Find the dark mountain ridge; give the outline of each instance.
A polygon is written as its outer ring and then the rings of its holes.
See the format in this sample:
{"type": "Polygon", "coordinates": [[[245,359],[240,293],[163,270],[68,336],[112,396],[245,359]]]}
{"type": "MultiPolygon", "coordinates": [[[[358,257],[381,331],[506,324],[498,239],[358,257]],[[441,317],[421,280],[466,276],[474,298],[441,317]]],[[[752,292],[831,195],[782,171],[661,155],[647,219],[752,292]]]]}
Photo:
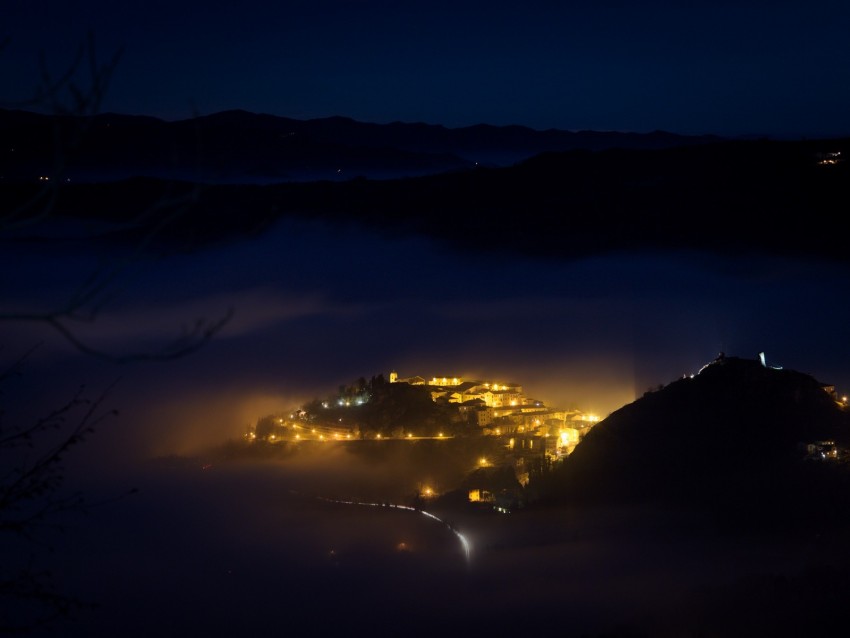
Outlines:
{"type": "Polygon", "coordinates": [[[56,175],[58,158],[64,175],[75,181],[107,181],[141,176],[215,183],[271,183],[322,179],[345,180],[358,176],[380,179],[416,176],[471,168],[477,165],[510,165],[543,152],[616,148],[664,148],[681,145],[710,143],[720,139],[710,136],[681,136],[660,131],[647,134],[585,131],[537,130],[519,126],[500,127],[483,125],[455,129],[419,123],[371,124],[343,117],[302,120],[236,110],[170,122],[151,117],[105,113],[86,118],[62,115],[56,116],[16,110],[0,110],[0,136],[4,143],[0,173],[7,180],[56,175]],[[57,158],[56,150],[62,148],[62,157],[57,158]]]}
{"type": "Polygon", "coordinates": [[[342,116],[304,120],[233,110],[201,117],[197,120],[238,128],[261,128],[287,134],[302,134],[320,143],[339,143],[356,147],[375,148],[390,147],[412,152],[433,154],[450,153],[480,164],[493,163],[509,165],[543,152],[575,150],[601,150],[611,148],[626,148],[647,149],[715,142],[724,139],[718,136],[689,136],[660,131],[641,133],[610,131],[569,131],[556,129],[538,130],[518,125],[498,126],[484,124],[455,128],[423,123],[394,122],[383,124],[361,122],[342,116]]]}
{"type": "Polygon", "coordinates": [[[702,251],[724,255],[784,256],[839,261],[847,260],[847,218],[833,212],[850,208],[850,164],[823,162],[827,153],[847,154],[850,140],[782,142],[759,140],[723,142],[649,150],[619,149],[543,153],[510,167],[482,168],[388,180],[321,181],[259,185],[219,184],[140,178],[96,184],[0,181],[4,206],[13,210],[47,191],[57,196],[53,210],[56,215],[143,226],[173,219],[157,236],[171,247],[189,247],[263,229],[283,216],[364,226],[389,235],[427,235],[459,251],[498,254],[503,252],[547,259],[571,259],[617,251],[650,250],[702,251]]]}

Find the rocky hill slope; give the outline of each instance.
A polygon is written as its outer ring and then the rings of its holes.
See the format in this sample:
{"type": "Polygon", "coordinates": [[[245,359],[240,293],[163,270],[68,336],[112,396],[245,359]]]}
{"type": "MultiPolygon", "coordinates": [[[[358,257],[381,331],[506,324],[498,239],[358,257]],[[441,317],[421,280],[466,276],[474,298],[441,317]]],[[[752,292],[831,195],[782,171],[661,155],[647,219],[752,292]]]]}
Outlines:
{"type": "Polygon", "coordinates": [[[751,521],[791,521],[845,519],[850,496],[846,455],[850,446],[850,410],[830,392],[830,388],[806,373],[766,366],[759,360],[721,356],[693,376],[680,379],[621,408],[599,423],[553,473],[549,496],[557,501],[576,504],[651,503],[693,507],[751,521]],[[810,453],[817,449],[836,450],[836,458],[810,453]]]}

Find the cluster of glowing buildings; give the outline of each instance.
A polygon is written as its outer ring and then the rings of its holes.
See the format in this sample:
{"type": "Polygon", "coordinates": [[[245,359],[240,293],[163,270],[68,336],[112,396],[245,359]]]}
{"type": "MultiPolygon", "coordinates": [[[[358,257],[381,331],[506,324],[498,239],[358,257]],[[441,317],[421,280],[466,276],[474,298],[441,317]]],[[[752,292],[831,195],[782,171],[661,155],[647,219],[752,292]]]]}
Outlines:
{"type": "MultiPolygon", "coordinates": [[[[598,416],[577,410],[568,410],[547,406],[542,401],[527,397],[519,384],[464,379],[459,377],[434,377],[429,380],[419,377],[400,378],[394,370],[389,375],[389,383],[407,384],[426,387],[435,403],[446,403],[456,408],[459,420],[477,426],[481,435],[501,437],[505,442],[506,453],[518,458],[537,457],[562,458],[569,455],[582,438],[599,420],[598,416]]],[[[286,417],[271,415],[259,420],[256,426],[249,425],[245,437],[251,441],[259,439],[270,442],[288,441],[346,441],[363,439],[365,434],[340,418],[332,423],[311,422],[306,411],[300,410],[286,417]]],[[[390,439],[451,438],[451,434],[438,433],[433,436],[421,436],[412,432],[403,432],[396,435],[373,433],[376,439],[390,439]]],[[[357,406],[369,401],[369,395],[364,393],[353,397],[340,397],[336,402],[336,407],[357,406]]],[[[331,407],[331,400],[320,404],[325,408],[331,407]]]]}
{"type": "Polygon", "coordinates": [[[539,452],[556,457],[568,455],[589,429],[599,421],[599,417],[579,410],[566,410],[547,406],[541,401],[527,397],[519,384],[464,379],[460,377],[432,377],[429,381],[419,376],[400,378],[394,370],[389,376],[390,383],[404,383],[428,387],[433,401],[456,404],[461,415],[469,422],[477,424],[485,435],[510,436],[508,446],[533,449],[535,445],[545,447],[539,452]]]}

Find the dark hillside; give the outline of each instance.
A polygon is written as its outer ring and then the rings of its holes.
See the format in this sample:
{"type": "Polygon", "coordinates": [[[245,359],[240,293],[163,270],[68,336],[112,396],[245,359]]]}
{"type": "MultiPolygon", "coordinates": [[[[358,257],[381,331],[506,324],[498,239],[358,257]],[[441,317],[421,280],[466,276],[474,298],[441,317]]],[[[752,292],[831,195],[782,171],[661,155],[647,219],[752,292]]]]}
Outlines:
{"type": "Polygon", "coordinates": [[[850,414],[815,378],[799,372],[762,366],[760,361],[726,357],[710,363],[696,376],[680,379],[616,411],[596,426],[555,472],[550,497],[561,502],[590,504],[652,502],[693,506],[739,517],[770,515],[767,521],[780,514],[785,518],[808,517],[815,513],[832,517],[845,511],[849,494],[846,459],[807,460],[807,443],[832,440],[841,452],[850,448],[850,414]]]}
{"type": "Polygon", "coordinates": [[[658,131],[646,134],[584,131],[534,130],[519,126],[498,127],[482,125],[456,129],[418,123],[371,124],[340,117],[303,120],[233,110],[172,122],[155,118],[106,113],[89,117],[53,116],[0,108],[0,137],[5,145],[0,155],[0,178],[23,179],[53,175],[58,167],[75,182],[98,182],[139,177],[242,184],[319,180],[345,181],[359,176],[380,179],[438,173],[486,165],[508,166],[543,152],[579,149],[598,150],[608,148],[663,148],[685,144],[712,144],[720,139],[710,136],[682,136],[658,131]]]}
{"type": "Polygon", "coordinates": [[[140,178],[105,184],[0,183],[4,211],[45,188],[58,195],[54,212],[58,215],[124,222],[134,220],[159,228],[158,237],[174,245],[193,245],[258,231],[282,217],[300,217],[359,225],[388,235],[411,234],[431,237],[464,252],[520,254],[539,258],[572,259],[615,251],[690,250],[722,254],[770,255],[843,261],[847,259],[847,219],[833,212],[850,208],[850,163],[822,164],[822,152],[847,151],[848,140],[795,142],[728,142],[655,150],[576,151],[544,154],[509,168],[487,168],[402,179],[333,181],[266,185],[211,185],[140,178]]]}

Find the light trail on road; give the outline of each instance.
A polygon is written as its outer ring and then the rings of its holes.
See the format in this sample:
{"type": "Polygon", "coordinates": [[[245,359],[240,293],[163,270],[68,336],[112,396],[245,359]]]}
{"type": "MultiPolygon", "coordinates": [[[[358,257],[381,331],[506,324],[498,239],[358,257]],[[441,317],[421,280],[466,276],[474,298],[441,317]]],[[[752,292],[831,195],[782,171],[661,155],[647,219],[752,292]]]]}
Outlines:
{"type": "Polygon", "coordinates": [[[458,539],[464,551],[467,563],[471,563],[471,544],[465,535],[455,528],[449,523],[441,519],[432,513],[406,505],[387,503],[379,503],[334,499],[322,497],[316,497],[326,502],[350,505],[355,505],[377,507],[386,507],[420,513],[446,526],[458,539]]]}

